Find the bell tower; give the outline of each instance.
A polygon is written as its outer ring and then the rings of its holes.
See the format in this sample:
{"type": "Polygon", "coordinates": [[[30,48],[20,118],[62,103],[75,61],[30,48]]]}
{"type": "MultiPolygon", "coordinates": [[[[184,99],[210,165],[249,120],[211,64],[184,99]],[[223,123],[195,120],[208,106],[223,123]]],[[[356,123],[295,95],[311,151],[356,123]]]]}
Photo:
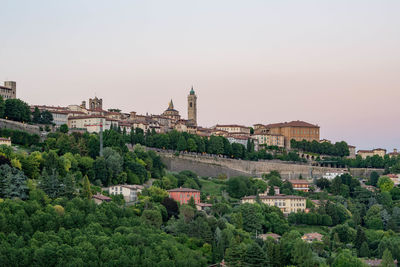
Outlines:
{"type": "Polygon", "coordinates": [[[193,89],[193,85],[188,96],[188,118],[189,122],[195,126],[197,126],[197,97],[193,89]]]}

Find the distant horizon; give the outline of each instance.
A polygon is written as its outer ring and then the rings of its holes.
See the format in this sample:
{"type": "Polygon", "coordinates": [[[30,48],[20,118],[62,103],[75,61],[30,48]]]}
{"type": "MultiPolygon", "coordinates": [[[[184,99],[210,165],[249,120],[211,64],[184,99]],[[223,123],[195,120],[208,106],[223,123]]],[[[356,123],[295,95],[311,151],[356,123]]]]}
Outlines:
{"type": "Polygon", "coordinates": [[[57,2],[48,0],[34,1],[11,1],[1,0],[3,25],[0,29],[0,34],[3,38],[0,49],[0,81],[12,80],[17,82],[17,97],[31,104],[62,106],[77,104],[96,96],[103,98],[105,109],[118,108],[126,112],[135,111],[141,114],[160,114],[166,109],[171,98],[182,116],[187,118],[186,101],[192,84],[198,96],[198,124],[207,128],[216,124],[239,124],[249,126],[259,123],[264,124],[300,120],[321,126],[320,138],[334,142],[343,140],[361,150],[382,147],[389,152],[400,147],[399,101],[400,97],[400,15],[400,1],[393,0],[373,1],[329,1],[305,0],[300,2],[264,1],[179,1],[77,1],[57,2]]]}

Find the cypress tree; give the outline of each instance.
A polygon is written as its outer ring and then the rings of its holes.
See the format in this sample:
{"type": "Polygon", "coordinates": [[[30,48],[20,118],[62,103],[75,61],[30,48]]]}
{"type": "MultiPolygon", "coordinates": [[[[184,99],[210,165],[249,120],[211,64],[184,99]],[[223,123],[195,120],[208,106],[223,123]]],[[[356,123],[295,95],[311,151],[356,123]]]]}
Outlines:
{"type": "Polygon", "coordinates": [[[366,257],[366,258],[370,256],[370,253],[369,248],[367,242],[364,241],[361,246],[359,250],[359,256],[362,257],[366,257]]]}
{"type": "Polygon", "coordinates": [[[390,249],[386,249],[383,254],[382,259],[382,261],[380,266],[385,267],[395,267],[394,261],[391,253],[389,250],[390,249]]]}
{"type": "Polygon", "coordinates": [[[92,194],[89,180],[87,175],[85,175],[83,182],[83,189],[82,194],[84,198],[90,199],[92,198],[92,194]]]}
{"type": "Polygon", "coordinates": [[[247,249],[245,256],[244,263],[245,266],[251,266],[249,267],[255,266],[253,267],[264,266],[267,262],[267,258],[265,253],[262,249],[257,243],[253,242],[247,249]]]}

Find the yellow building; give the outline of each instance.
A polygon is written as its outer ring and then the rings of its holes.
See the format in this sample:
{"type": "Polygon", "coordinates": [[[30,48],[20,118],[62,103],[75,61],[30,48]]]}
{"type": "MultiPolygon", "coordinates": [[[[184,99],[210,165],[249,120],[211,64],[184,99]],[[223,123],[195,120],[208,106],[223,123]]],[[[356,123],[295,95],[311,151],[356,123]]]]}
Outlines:
{"type": "Polygon", "coordinates": [[[368,157],[374,157],[372,156],[377,155],[383,158],[386,154],[386,149],[378,148],[377,149],[369,150],[359,150],[357,153],[357,155],[359,155],[364,159],[366,159],[368,157]]]}
{"type": "Polygon", "coordinates": [[[267,134],[282,135],[284,136],[284,146],[290,149],[290,141],[293,139],[297,141],[305,140],[310,142],[315,140],[319,142],[320,138],[320,128],[318,125],[314,125],[306,122],[297,120],[298,121],[293,121],[289,122],[279,123],[264,125],[258,124],[254,125],[254,128],[257,133],[267,134]]]}
{"type": "Polygon", "coordinates": [[[259,132],[255,131],[255,133],[253,136],[258,142],[259,145],[273,146],[284,147],[284,137],[283,135],[273,134],[266,134],[259,132]]]}
{"type": "Polygon", "coordinates": [[[216,130],[225,131],[229,133],[230,134],[235,134],[250,135],[250,128],[245,126],[240,125],[236,125],[232,124],[234,125],[216,125],[215,128],[216,130]]]}
{"type": "MultiPolygon", "coordinates": [[[[288,195],[284,195],[268,196],[262,195],[264,196],[259,196],[261,202],[267,205],[271,206],[275,206],[279,208],[284,214],[288,214],[292,212],[304,212],[306,208],[306,198],[300,196],[288,195]]],[[[246,196],[248,197],[243,197],[241,201],[242,204],[247,203],[253,204],[256,203],[256,196],[246,196]]]]}

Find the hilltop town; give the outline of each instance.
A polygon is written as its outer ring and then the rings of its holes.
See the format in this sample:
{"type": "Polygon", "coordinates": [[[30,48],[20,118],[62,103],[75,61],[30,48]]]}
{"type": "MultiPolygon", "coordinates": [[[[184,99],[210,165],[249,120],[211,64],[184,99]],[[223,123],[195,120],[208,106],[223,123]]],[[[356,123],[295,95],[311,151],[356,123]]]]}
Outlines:
{"type": "Polygon", "coordinates": [[[95,98],[65,107],[29,105],[17,98],[16,82],[5,82],[0,91],[0,229],[2,233],[0,250],[1,266],[37,265],[42,266],[69,265],[133,265],[200,266],[379,266],[386,264],[397,264],[400,256],[400,157],[396,150],[390,153],[378,148],[370,151],[359,150],[343,141],[332,143],[328,140],[320,140],[320,126],[299,120],[279,123],[256,124],[251,127],[233,124],[206,128],[198,125],[197,96],[193,87],[187,95],[187,120],[183,118],[171,99],[166,110],[160,114],[142,115],[135,112],[125,113],[117,109],[103,110],[103,99],[95,98]]]}

